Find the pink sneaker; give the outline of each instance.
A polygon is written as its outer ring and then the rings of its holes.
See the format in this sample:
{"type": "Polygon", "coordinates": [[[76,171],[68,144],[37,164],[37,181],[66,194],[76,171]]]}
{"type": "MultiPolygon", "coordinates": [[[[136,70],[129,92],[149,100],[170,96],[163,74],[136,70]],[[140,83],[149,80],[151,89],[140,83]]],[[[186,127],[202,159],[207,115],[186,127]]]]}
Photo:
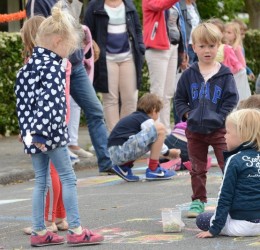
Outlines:
{"type": "Polygon", "coordinates": [[[70,245],[87,245],[98,244],[104,241],[104,237],[101,235],[93,232],[87,229],[83,229],[82,234],[77,234],[73,233],[70,229],[69,232],[67,234],[67,244],[70,245]]]}
{"type": "Polygon", "coordinates": [[[33,231],[30,238],[31,240],[31,246],[39,247],[42,246],[53,245],[57,245],[65,243],[65,241],[64,237],[60,236],[57,234],[50,231],[46,231],[48,232],[44,235],[43,236],[35,234],[33,231]]]}

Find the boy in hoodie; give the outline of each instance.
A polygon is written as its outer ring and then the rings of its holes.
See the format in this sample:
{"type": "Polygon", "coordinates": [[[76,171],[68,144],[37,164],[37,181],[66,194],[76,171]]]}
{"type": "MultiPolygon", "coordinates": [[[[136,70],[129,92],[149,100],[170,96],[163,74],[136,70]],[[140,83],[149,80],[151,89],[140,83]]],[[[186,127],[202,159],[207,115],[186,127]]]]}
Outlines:
{"type": "Polygon", "coordinates": [[[202,23],[195,28],[192,35],[193,48],[198,57],[198,62],[193,64],[190,68],[184,71],[178,83],[176,92],[175,103],[178,116],[184,121],[187,121],[187,125],[186,134],[188,142],[188,153],[192,165],[191,178],[191,183],[193,192],[191,205],[187,215],[190,218],[197,217],[200,213],[204,212],[204,205],[207,201],[206,186],[207,160],[208,146],[212,146],[222,172],[224,167],[224,162],[223,151],[227,149],[225,139],[225,120],[228,114],[236,107],[238,100],[238,95],[236,86],[233,75],[229,69],[215,60],[222,36],[216,26],[210,23],[202,23]]]}

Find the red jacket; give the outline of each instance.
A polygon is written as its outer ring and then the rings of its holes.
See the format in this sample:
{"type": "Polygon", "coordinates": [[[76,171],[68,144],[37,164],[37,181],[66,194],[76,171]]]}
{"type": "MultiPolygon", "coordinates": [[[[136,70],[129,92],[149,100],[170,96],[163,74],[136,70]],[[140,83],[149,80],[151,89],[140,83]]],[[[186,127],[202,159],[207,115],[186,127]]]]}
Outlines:
{"type": "Polygon", "coordinates": [[[143,16],[144,42],[146,48],[151,48],[163,50],[167,50],[170,48],[170,44],[167,32],[165,16],[164,11],[168,9],[180,0],[143,0],[142,3],[143,16]]]}

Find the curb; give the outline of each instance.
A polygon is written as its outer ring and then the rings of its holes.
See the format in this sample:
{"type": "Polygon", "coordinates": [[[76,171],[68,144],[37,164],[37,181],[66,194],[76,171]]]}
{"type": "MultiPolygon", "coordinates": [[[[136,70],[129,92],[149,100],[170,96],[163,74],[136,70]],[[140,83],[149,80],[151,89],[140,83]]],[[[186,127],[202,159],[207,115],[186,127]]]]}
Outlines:
{"type": "MultiPolygon", "coordinates": [[[[32,179],[34,179],[34,172],[32,168],[32,166],[30,166],[29,169],[25,169],[21,170],[17,169],[16,170],[12,170],[8,173],[0,174],[0,185],[6,185],[14,183],[19,183],[31,180],[32,179]]],[[[95,168],[98,166],[97,161],[95,156],[88,158],[82,158],[81,157],[80,162],[76,163],[73,167],[75,171],[75,172],[91,168],[95,168]]]]}

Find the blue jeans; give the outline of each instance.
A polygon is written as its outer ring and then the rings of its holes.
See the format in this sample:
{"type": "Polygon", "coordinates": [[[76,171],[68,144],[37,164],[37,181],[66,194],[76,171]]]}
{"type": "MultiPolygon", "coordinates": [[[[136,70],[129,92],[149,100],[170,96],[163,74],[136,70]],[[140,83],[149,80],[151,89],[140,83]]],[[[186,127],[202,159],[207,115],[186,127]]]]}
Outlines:
{"type": "Polygon", "coordinates": [[[80,223],[78,207],[77,193],[76,180],[77,182],[76,176],[72,167],[67,147],[60,147],[49,151],[31,155],[32,162],[35,174],[35,184],[33,194],[33,209],[32,213],[33,225],[33,231],[40,231],[45,229],[44,220],[44,216],[45,198],[47,191],[49,183],[49,161],[51,160],[55,166],[60,178],[62,185],[63,202],[67,215],[68,222],[70,228],[74,228],[80,226],[80,223]]]}
{"type": "Polygon", "coordinates": [[[179,149],[181,150],[181,154],[180,156],[182,163],[188,161],[189,161],[188,151],[187,146],[187,142],[184,141],[176,137],[172,134],[171,134],[166,137],[164,142],[168,147],[170,149],[174,148],[179,149]]]}
{"type": "Polygon", "coordinates": [[[109,157],[109,154],[107,148],[107,141],[108,135],[106,127],[104,120],[103,110],[102,106],[90,81],[86,72],[86,70],[82,64],[81,64],[73,68],[70,79],[70,94],[83,111],[85,115],[91,140],[97,156],[98,164],[100,172],[108,170],[112,167],[112,163],[109,157]]]}

